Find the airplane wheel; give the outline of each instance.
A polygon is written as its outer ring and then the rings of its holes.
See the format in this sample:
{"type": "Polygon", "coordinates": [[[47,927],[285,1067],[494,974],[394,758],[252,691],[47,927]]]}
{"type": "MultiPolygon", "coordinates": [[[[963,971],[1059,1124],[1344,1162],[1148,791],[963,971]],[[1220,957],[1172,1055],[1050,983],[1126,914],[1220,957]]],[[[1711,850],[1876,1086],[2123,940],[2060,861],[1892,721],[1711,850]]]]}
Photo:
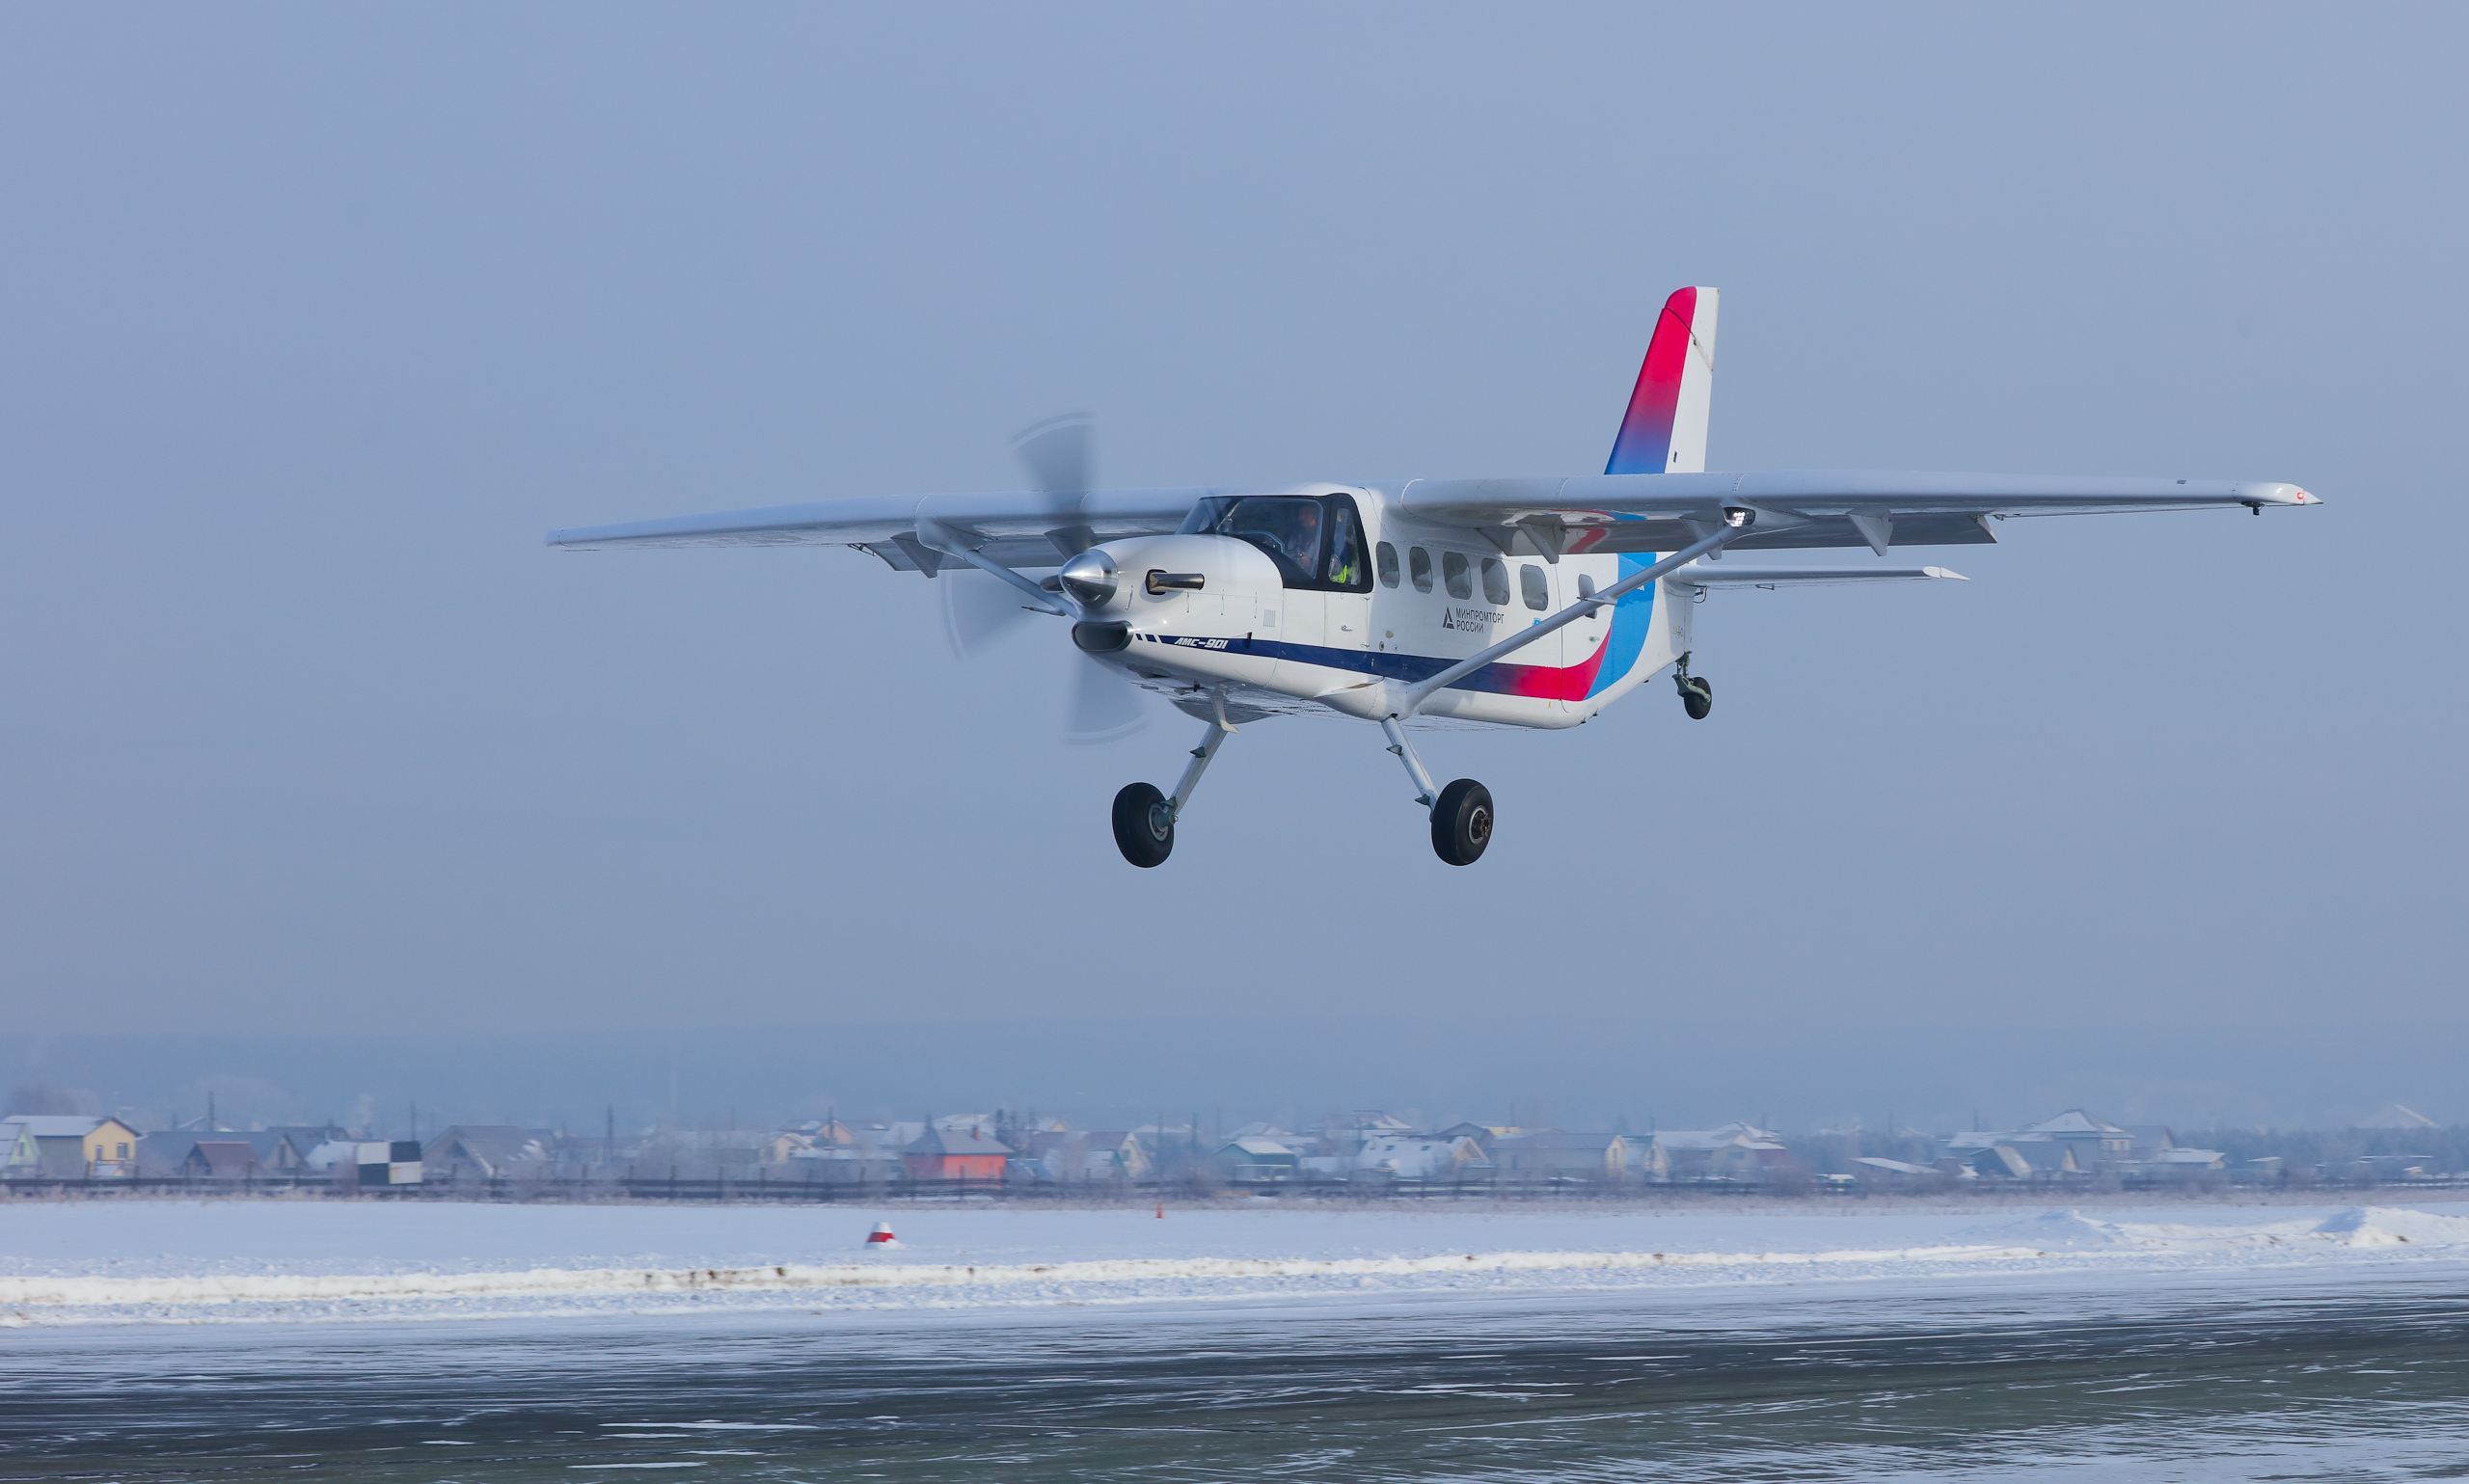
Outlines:
{"type": "Polygon", "coordinates": [[[1693,719],[1705,719],[1711,712],[1712,702],[1711,684],[1700,676],[1677,677],[1678,689],[1687,715],[1693,719]]]}
{"type": "Polygon", "coordinates": [[[1144,782],[1126,785],[1117,794],[1112,806],[1112,828],[1120,850],[1128,863],[1144,869],[1160,865],[1170,856],[1174,843],[1175,826],[1164,796],[1153,786],[1144,782]]]}
{"type": "Polygon", "coordinates": [[[1494,828],[1494,804],[1486,787],[1472,779],[1458,779],[1445,787],[1431,812],[1431,834],[1434,850],[1444,862],[1458,866],[1472,865],[1483,854],[1494,828]]]}

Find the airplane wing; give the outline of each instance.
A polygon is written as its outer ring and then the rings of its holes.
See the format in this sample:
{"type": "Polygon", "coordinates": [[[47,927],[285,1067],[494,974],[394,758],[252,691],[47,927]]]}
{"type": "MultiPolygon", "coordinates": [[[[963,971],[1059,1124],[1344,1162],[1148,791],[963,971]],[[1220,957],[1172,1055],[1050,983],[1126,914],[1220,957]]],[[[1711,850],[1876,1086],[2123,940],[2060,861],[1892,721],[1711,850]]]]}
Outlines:
{"type": "Polygon", "coordinates": [[[1403,508],[1432,520],[1482,528],[1506,549],[1555,557],[1564,552],[1671,552],[1712,527],[1724,506],[1748,506],[1758,512],[1754,529],[1730,543],[1729,551],[1868,546],[1882,555],[1889,546],[1993,543],[1994,524],[2013,517],[2319,504],[2320,500],[2295,485],[2276,482],[1892,472],[1787,472],[1615,474],[1531,479],[1415,480],[1398,492],[1403,508]]]}
{"type": "Polygon", "coordinates": [[[1840,568],[1802,567],[1759,568],[1728,563],[1719,566],[1696,561],[1662,579],[1668,584],[1710,588],[1753,587],[1771,589],[1782,587],[1823,586],[1884,581],[1946,580],[1968,580],[1963,575],[1941,567],[1895,568],[1854,567],[1840,568]]]}
{"type": "Polygon", "coordinates": [[[1090,542],[1176,531],[1197,499],[1215,492],[1202,488],[1097,491],[1069,495],[1028,492],[862,498],[747,509],[550,531],[546,544],[567,551],[629,547],[844,545],[869,551],[899,570],[919,570],[916,528],[923,518],[985,539],[981,552],[995,561],[1017,568],[1052,567],[1090,542]]]}

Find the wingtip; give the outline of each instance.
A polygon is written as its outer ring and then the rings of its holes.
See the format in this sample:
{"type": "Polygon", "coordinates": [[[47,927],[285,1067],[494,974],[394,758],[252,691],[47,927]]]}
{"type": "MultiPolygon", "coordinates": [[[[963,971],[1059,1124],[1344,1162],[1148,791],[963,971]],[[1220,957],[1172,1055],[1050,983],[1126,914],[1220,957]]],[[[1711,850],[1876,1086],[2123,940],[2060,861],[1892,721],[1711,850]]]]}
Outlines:
{"type": "Polygon", "coordinates": [[[1930,566],[1922,569],[1929,578],[1940,580],[1969,580],[1965,575],[1940,567],[1930,566]]]}

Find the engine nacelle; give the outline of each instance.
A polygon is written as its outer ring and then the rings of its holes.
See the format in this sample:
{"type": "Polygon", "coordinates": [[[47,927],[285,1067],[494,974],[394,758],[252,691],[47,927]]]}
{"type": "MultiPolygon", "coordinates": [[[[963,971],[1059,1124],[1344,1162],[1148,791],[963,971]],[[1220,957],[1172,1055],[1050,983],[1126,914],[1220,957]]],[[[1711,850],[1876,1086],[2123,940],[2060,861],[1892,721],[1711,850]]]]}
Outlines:
{"type": "Polygon", "coordinates": [[[1220,535],[1177,534],[1121,539],[1092,550],[1105,553],[1119,575],[1112,598],[1091,612],[1138,623],[1145,609],[1171,604],[1179,608],[1189,593],[1248,596],[1278,593],[1284,586],[1276,564],[1250,541],[1220,535]]]}

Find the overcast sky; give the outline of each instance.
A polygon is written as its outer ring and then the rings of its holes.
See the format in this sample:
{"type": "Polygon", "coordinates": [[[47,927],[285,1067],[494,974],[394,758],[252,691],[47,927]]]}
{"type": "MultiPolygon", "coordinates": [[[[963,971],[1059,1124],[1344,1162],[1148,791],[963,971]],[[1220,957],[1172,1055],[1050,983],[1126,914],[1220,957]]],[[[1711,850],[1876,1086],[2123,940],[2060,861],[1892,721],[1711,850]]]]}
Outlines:
{"type": "Polygon", "coordinates": [[[1750,1043],[1812,1018],[1879,1020],[1962,1044],[1978,1025],[2386,1022],[2400,1035],[2461,1035],[2461,410],[2469,384],[2462,12],[2455,7],[712,6],[12,7],[0,12],[0,973],[16,1031],[761,1026],[1215,1014],[1458,1017],[1513,1039],[1518,1016],[1730,1016],[1750,1043]],[[1909,552],[1971,582],[1712,597],[1697,655],[1721,700],[1696,724],[1659,683],[1579,732],[1435,734],[1430,767],[1490,784],[1502,833],[1478,868],[1443,867],[1374,729],[1332,718],[1247,726],[1215,764],[1162,870],[1126,867],[1105,826],[1117,786],[1171,779],[1200,728],[1174,713],[1104,748],[1061,741],[1062,626],[963,665],[950,658],[931,583],[829,549],[551,553],[544,528],[843,495],[1013,488],[1008,435],[1056,411],[1094,411],[1109,485],[1598,471],[1663,296],[1687,283],[1723,289],[1710,467],[1995,470],[2294,480],[2328,501],[2320,510],[2008,522],[1996,546],[1909,552]]]}

